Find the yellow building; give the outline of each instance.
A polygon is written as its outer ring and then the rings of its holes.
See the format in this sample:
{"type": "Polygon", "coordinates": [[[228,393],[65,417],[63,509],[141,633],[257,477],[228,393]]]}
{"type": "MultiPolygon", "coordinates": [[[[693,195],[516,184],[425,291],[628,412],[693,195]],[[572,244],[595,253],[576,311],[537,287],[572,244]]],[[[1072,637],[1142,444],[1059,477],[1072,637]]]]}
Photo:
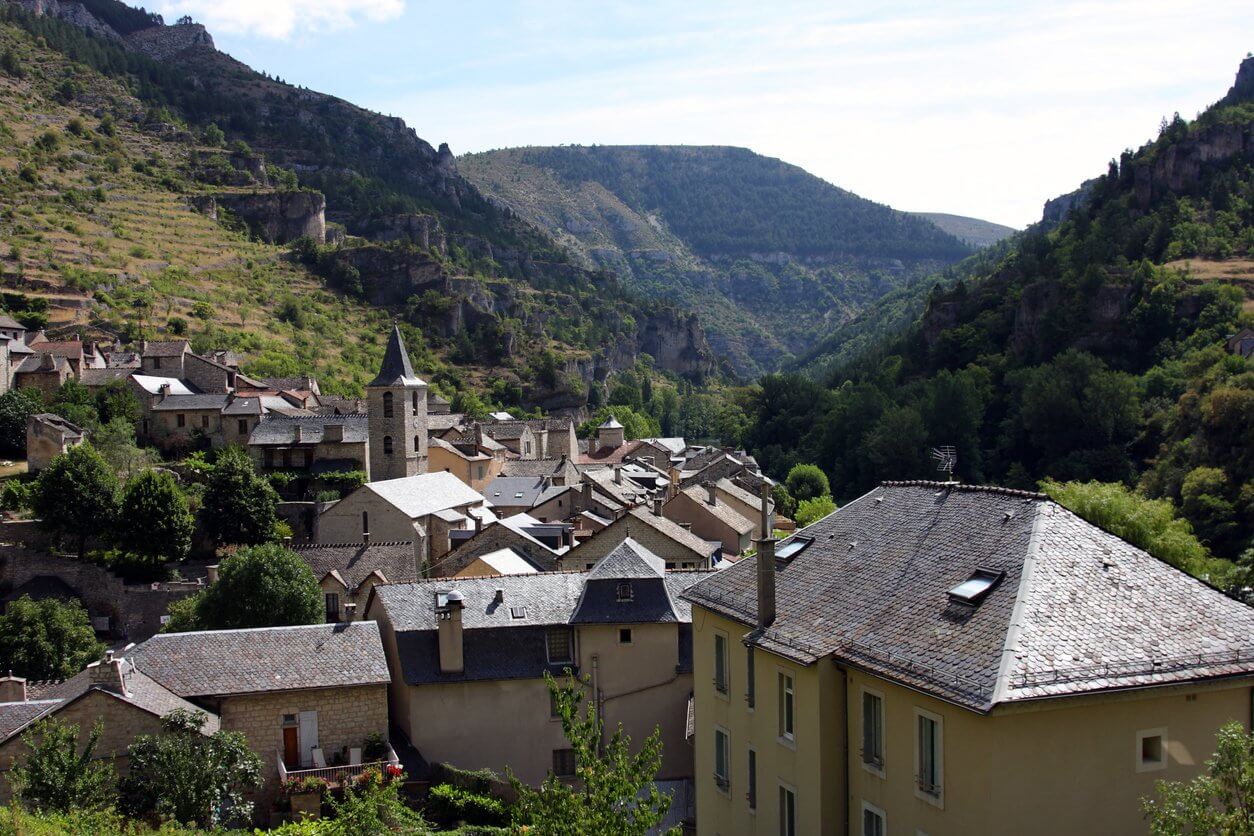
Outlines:
{"type": "Polygon", "coordinates": [[[1254,646],[1254,611],[1102,530],[1036,493],[950,484],[889,482],[780,544],[761,543],[776,571],[762,572],[752,559],[707,577],[684,593],[693,605],[697,817],[699,834],[908,834],[1139,834],[1147,831],[1140,804],[1160,779],[1187,780],[1203,771],[1221,724],[1232,719],[1250,723],[1254,646]]]}

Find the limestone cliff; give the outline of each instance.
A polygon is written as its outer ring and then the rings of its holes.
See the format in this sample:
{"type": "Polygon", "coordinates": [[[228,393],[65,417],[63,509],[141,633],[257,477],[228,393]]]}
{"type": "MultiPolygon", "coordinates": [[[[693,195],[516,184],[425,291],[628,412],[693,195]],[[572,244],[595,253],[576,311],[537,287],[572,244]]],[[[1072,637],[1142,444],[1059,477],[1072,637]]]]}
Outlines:
{"type": "Polygon", "coordinates": [[[216,219],[221,219],[221,210],[225,209],[243,221],[254,234],[267,243],[288,243],[307,236],[320,244],[325,241],[325,199],[320,193],[308,191],[282,192],[223,193],[191,197],[192,205],[199,211],[216,219]]]}

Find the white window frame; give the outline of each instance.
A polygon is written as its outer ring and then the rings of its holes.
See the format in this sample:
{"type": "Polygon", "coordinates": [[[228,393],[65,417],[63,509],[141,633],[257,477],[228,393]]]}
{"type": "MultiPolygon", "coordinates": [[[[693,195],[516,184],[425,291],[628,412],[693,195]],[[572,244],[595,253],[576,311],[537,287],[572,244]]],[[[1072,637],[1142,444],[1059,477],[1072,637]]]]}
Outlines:
{"type": "Polygon", "coordinates": [[[714,692],[716,697],[729,702],[731,673],[730,668],[730,644],[728,634],[720,630],[713,630],[714,639],[713,643],[714,649],[714,667],[712,681],[714,685],[714,692]],[[720,658],[723,666],[723,680],[721,689],[718,677],[718,670],[720,658]],[[721,641],[721,654],[720,651],[720,639],[721,641]]]}
{"type": "Polygon", "coordinates": [[[776,689],[777,707],[777,739],[780,744],[792,749],[796,749],[797,702],[796,672],[782,668],[777,668],[777,685],[776,689]],[[791,693],[791,730],[785,730],[785,724],[787,713],[784,707],[787,703],[786,697],[787,693],[791,693]],[[785,686],[785,680],[792,683],[790,687],[785,686]]]}
{"type": "Polygon", "coordinates": [[[878,690],[864,686],[859,687],[859,711],[861,739],[864,743],[866,738],[865,729],[866,718],[864,707],[866,695],[879,699],[880,715],[880,730],[879,741],[881,750],[879,753],[880,757],[878,766],[865,759],[864,745],[860,747],[860,761],[864,770],[882,779],[886,777],[885,769],[886,759],[885,747],[886,739],[886,727],[885,694],[878,690]]]}
{"type": "Polygon", "coordinates": [[[716,791],[726,797],[730,798],[731,790],[731,736],[729,731],[724,727],[716,725],[714,734],[715,744],[715,751],[713,775],[716,791]],[[720,776],[718,772],[718,742],[720,735],[724,741],[723,749],[725,774],[720,776]],[[719,785],[719,778],[723,778],[724,786],[719,785]]]}
{"type": "Polygon", "coordinates": [[[1167,766],[1169,757],[1167,727],[1158,727],[1138,731],[1136,735],[1136,746],[1134,753],[1136,773],[1165,770],[1167,766]],[[1154,737],[1161,737],[1161,760],[1154,762],[1148,762],[1143,759],[1142,754],[1143,740],[1154,737]]]}
{"type": "Polygon", "coordinates": [[[786,826],[785,817],[784,792],[792,795],[792,834],[798,834],[803,832],[798,825],[798,811],[797,792],[795,786],[782,781],[778,783],[777,802],[777,811],[780,836],[788,836],[788,830],[786,826]]]}
{"type": "Polygon", "coordinates": [[[882,836],[887,836],[888,833],[886,812],[881,808],[864,800],[861,803],[861,811],[859,828],[862,836],[873,836],[867,833],[865,825],[865,818],[867,811],[877,816],[881,823],[881,832],[882,836]]]}
{"type": "Polygon", "coordinates": [[[915,797],[920,799],[940,809],[944,808],[945,777],[944,766],[944,720],[942,716],[915,706],[913,712],[914,716],[913,727],[914,773],[913,785],[915,797]],[[935,785],[939,790],[934,794],[921,789],[919,777],[921,773],[920,720],[924,718],[934,721],[936,728],[936,752],[935,785]]]}

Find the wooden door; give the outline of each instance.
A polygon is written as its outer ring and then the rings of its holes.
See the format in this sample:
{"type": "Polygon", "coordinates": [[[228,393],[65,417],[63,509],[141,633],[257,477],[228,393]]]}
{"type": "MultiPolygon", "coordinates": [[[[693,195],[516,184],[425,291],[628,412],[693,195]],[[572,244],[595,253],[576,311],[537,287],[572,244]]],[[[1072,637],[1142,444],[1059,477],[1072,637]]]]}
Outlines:
{"type": "Polygon", "coordinates": [[[300,754],[298,738],[298,728],[295,726],[285,726],[282,728],[283,736],[283,759],[285,767],[292,769],[300,768],[300,754]]]}

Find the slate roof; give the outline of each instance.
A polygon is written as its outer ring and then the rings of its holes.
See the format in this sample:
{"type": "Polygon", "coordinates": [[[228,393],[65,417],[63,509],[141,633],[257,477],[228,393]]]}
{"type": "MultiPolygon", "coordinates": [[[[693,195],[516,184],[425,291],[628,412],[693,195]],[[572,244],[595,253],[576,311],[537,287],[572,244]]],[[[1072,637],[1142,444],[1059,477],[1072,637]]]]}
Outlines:
{"type": "Polygon", "coordinates": [[[58,415],[50,413],[41,413],[31,416],[32,420],[52,427],[61,431],[66,435],[70,437],[79,438],[83,437],[83,429],[77,425],[58,415]]]}
{"type": "Polygon", "coordinates": [[[258,397],[244,397],[237,395],[226,404],[221,413],[226,416],[250,416],[263,414],[262,399],[258,397]]]}
{"type": "Polygon", "coordinates": [[[589,580],[598,580],[632,578],[663,577],[665,573],[665,561],[632,539],[626,538],[592,567],[588,575],[589,580]]]}
{"type": "Polygon", "coordinates": [[[698,484],[684,488],[680,491],[698,504],[702,509],[733,530],[742,535],[753,530],[755,526],[755,522],[746,518],[724,500],[716,494],[714,505],[708,502],[708,491],[706,485],[698,484]]]}
{"type": "Polygon", "coordinates": [[[189,340],[176,340],[174,341],[148,341],[142,345],[142,357],[177,357],[191,350],[189,340]]]}
{"type": "MultiPolygon", "coordinates": [[[[721,544],[707,541],[665,517],[660,517],[643,508],[633,508],[624,517],[614,521],[611,525],[622,524],[629,527],[641,523],[649,526],[698,554],[707,558],[719,548],[721,544]]],[[[577,549],[570,554],[577,556],[577,549]]],[[[600,535],[599,531],[594,537],[600,535]]]]}
{"type": "Polygon", "coordinates": [[[498,440],[519,440],[530,427],[526,421],[499,422],[482,424],[484,434],[498,440]]]}
{"type": "MultiPolygon", "coordinates": [[[[778,562],[776,621],[765,631],[749,630],[750,642],[806,665],[828,656],[975,710],[988,711],[1000,703],[1254,672],[1254,610],[1087,522],[1039,494],[995,488],[923,482],[886,483],[798,533],[815,541],[788,561],[778,562]],[[1000,580],[976,606],[951,601],[948,591],[970,578],[977,568],[1000,573],[1000,580]]],[[[686,598],[752,627],[756,624],[756,564],[748,560],[706,578],[686,592],[686,598]]]]}
{"type": "Polygon", "coordinates": [[[536,504],[537,500],[545,490],[546,486],[542,477],[518,477],[496,476],[485,488],[484,497],[497,506],[532,508],[536,504]]]}
{"type": "Polygon", "coordinates": [[[124,380],[132,374],[134,368],[128,367],[122,367],[113,366],[103,369],[91,368],[81,369],[78,381],[85,386],[103,386],[115,380],[124,380]]]}
{"type": "Polygon", "coordinates": [[[569,459],[507,460],[504,464],[500,475],[507,477],[523,477],[564,476],[568,484],[577,484],[579,480],[579,473],[577,469],[569,459]]]}
{"type": "Polygon", "coordinates": [[[306,416],[291,416],[267,415],[255,426],[248,440],[249,445],[266,446],[272,445],[285,446],[298,443],[296,439],[297,427],[302,433],[300,444],[314,444],[323,443],[327,425],[343,425],[343,444],[367,443],[368,437],[367,416],[354,414],[336,416],[328,415],[306,416]]]}
{"type": "Polygon", "coordinates": [[[23,702],[16,702],[0,703],[0,742],[6,741],[15,734],[23,730],[36,720],[52,710],[62,705],[63,700],[28,700],[23,702]]]}
{"type": "Polygon", "coordinates": [[[672,457],[682,455],[687,446],[684,438],[680,437],[656,437],[654,438],[646,438],[640,440],[667,451],[672,457]]]}
{"type": "Polygon", "coordinates": [[[468,461],[486,461],[491,459],[491,456],[480,452],[468,453],[460,449],[452,443],[437,437],[433,437],[428,440],[429,447],[438,447],[462,458],[468,461]]]}
{"type": "Polygon", "coordinates": [[[512,547],[506,547],[477,556],[474,560],[481,561],[493,570],[495,574],[503,575],[520,574],[532,574],[538,571],[527,556],[517,549],[512,547]]]}
{"type": "Polygon", "coordinates": [[[597,427],[599,428],[612,429],[622,429],[623,425],[612,415],[597,427]]]}
{"type": "Polygon", "coordinates": [[[141,368],[142,364],[141,357],[137,352],[129,351],[111,351],[105,356],[107,368],[128,369],[136,369],[141,368]]]}
{"type": "Polygon", "coordinates": [[[226,407],[231,399],[231,395],[226,393],[214,394],[172,394],[152,404],[151,411],[216,410],[220,411],[226,407]]]}
{"type": "Polygon", "coordinates": [[[355,590],[375,572],[380,572],[387,583],[406,583],[418,580],[415,549],[411,541],[394,542],[330,544],[293,545],[293,550],[303,558],[320,580],[332,571],[336,571],[349,590],[355,590]]]}
{"type": "Polygon", "coordinates": [[[63,357],[54,355],[48,355],[41,346],[37,349],[42,353],[26,357],[14,367],[14,373],[27,373],[63,371],[68,365],[68,361],[63,357]],[[53,360],[52,368],[43,368],[43,356],[51,356],[53,360]]]}
{"type": "Polygon", "coordinates": [[[596,449],[591,449],[591,445],[596,443],[594,439],[590,444],[588,451],[579,453],[578,458],[578,464],[604,464],[608,465],[622,462],[626,457],[637,452],[644,443],[638,440],[630,440],[617,447],[603,447],[596,449]]]}
{"type": "Polygon", "coordinates": [[[11,330],[16,330],[27,331],[26,326],[23,325],[8,314],[0,314],[0,328],[11,330]]]}
{"type": "Polygon", "coordinates": [[[387,345],[379,373],[367,386],[372,387],[401,386],[424,386],[425,384],[414,372],[399,327],[395,325],[387,345]]]}
{"type": "Polygon", "coordinates": [[[439,510],[460,507],[481,502],[485,498],[450,473],[438,472],[368,483],[358,490],[371,490],[412,519],[429,515],[439,510]]]}
{"type": "Polygon", "coordinates": [[[389,683],[390,678],[376,622],[360,621],[346,624],[326,624],[286,627],[159,634],[136,647],[132,654],[138,668],[181,697],[220,696],[303,689],[339,687],[389,683]]]}
{"type": "Polygon", "coordinates": [[[445,431],[459,426],[465,419],[465,415],[458,413],[449,413],[441,414],[437,413],[428,415],[428,432],[445,431]]]}

